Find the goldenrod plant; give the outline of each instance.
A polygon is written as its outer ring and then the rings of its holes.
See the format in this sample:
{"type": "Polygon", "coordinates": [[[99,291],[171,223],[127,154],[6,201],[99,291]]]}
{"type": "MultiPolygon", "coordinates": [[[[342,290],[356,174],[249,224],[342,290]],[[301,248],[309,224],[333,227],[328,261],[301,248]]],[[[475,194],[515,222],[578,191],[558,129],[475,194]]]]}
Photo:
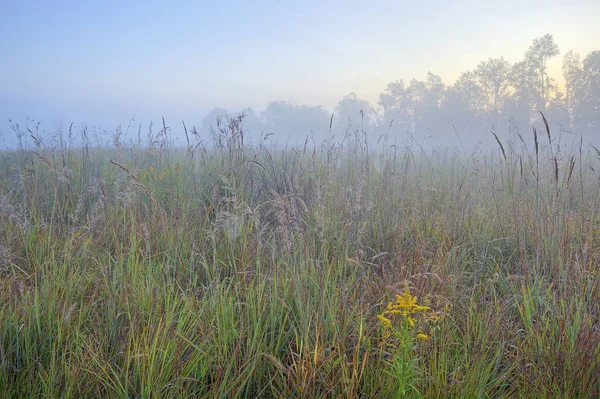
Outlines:
{"type": "Polygon", "coordinates": [[[418,359],[413,349],[416,342],[429,339],[428,335],[418,330],[429,321],[435,321],[439,317],[432,314],[430,307],[417,304],[417,297],[411,295],[408,286],[406,286],[403,295],[397,294],[395,301],[389,302],[382,314],[377,315],[383,329],[383,343],[385,348],[391,352],[390,369],[386,371],[396,379],[397,386],[395,394],[397,398],[414,397],[421,397],[418,388],[418,359]]]}

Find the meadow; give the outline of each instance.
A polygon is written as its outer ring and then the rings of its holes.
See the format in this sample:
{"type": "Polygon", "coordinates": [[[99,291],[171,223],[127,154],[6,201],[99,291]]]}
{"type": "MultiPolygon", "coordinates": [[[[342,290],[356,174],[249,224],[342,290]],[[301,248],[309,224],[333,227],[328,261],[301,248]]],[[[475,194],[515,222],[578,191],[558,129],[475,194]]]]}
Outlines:
{"type": "Polygon", "coordinates": [[[545,127],[498,141],[498,147],[471,153],[454,149],[430,151],[402,145],[386,137],[372,144],[359,129],[324,143],[285,148],[246,143],[241,118],[228,120],[210,139],[186,130],[187,148],[170,146],[167,126],[133,135],[129,142],[117,131],[110,146],[95,144],[90,130],[66,132],[53,140],[16,126],[19,146],[0,153],[0,397],[122,398],[261,397],[267,398],[392,397],[421,398],[589,398],[600,396],[600,152],[582,142],[574,146],[560,145],[561,137],[545,127]]]}

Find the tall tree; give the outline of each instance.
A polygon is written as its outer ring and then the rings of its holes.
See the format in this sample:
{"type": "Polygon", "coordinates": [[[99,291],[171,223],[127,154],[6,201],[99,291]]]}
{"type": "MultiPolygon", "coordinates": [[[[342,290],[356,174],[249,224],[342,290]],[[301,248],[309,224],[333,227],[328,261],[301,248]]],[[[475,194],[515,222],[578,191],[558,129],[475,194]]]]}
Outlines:
{"type": "Polygon", "coordinates": [[[502,57],[498,58],[490,58],[486,61],[481,62],[477,67],[474,74],[485,93],[487,100],[487,109],[493,113],[498,113],[502,104],[509,93],[510,87],[510,77],[511,65],[502,57]]]}
{"type": "Polygon", "coordinates": [[[535,38],[525,55],[525,65],[530,76],[531,81],[530,88],[534,103],[539,111],[545,111],[547,105],[550,100],[551,96],[556,89],[555,81],[547,74],[548,61],[559,54],[559,49],[551,34],[547,34],[539,38],[535,38]]]}
{"type": "Polygon", "coordinates": [[[403,80],[389,82],[384,92],[379,95],[379,103],[383,111],[382,122],[385,125],[392,126],[393,131],[399,131],[402,133],[410,132],[412,129],[412,120],[411,99],[403,80]]]}
{"type": "Polygon", "coordinates": [[[488,100],[487,92],[481,84],[476,72],[468,71],[462,73],[455,83],[447,89],[443,103],[445,107],[449,107],[457,112],[465,111],[473,113],[477,113],[482,111],[486,108],[488,100]]]}
{"type": "Polygon", "coordinates": [[[586,131],[592,131],[597,134],[597,130],[600,129],[600,51],[593,51],[584,59],[582,68],[581,79],[575,93],[577,105],[575,116],[579,126],[586,131]]]}
{"type": "Polygon", "coordinates": [[[368,101],[358,98],[356,94],[353,92],[341,99],[338,103],[335,110],[335,117],[334,119],[337,127],[343,129],[352,128],[356,129],[359,128],[368,131],[372,130],[375,126],[377,122],[377,114],[374,108],[370,105],[368,101]]]}
{"type": "Polygon", "coordinates": [[[460,139],[462,144],[468,143],[472,144],[481,140],[487,129],[483,129],[487,98],[486,93],[479,83],[476,74],[471,71],[463,72],[455,83],[446,90],[440,111],[442,120],[451,121],[452,125],[460,139]]]}
{"type": "Polygon", "coordinates": [[[577,98],[575,95],[577,89],[580,84],[582,72],[581,66],[581,62],[579,54],[571,50],[564,55],[562,65],[562,71],[565,82],[565,104],[569,112],[573,114],[576,104],[575,102],[577,98]]]}
{"type": "Polygon", "coordinates": [[[416,132],[426,130],[432,130],[437,127],[440,122],[439,108],[444,98],[445,86],[441,78],[429,71],[426,81],[419,81],[415,79],[411,80],[409,87],[407,89],[407,93],[410,100],[414,130],[416,132]]]}

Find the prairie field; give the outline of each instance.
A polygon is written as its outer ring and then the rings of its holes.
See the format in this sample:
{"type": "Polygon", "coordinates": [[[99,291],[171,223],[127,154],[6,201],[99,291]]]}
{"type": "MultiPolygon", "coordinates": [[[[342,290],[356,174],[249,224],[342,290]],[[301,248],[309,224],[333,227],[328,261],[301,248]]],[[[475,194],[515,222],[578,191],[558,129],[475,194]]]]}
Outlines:
{"type": "Polygon", "coordinates": [[[0,397],[91,398],[391,398],[591,398],[600,396],[600,152],[583,141],[568,146],[545,127],[499,139],[497,148],[469,152],[459,148],[428,150],[384,138],[371,142],[358,130],[336,140],[286,147],[244,142],[244,133],[233,118],[209,139],[189,131],[186,147],[170,145],[167,127],[127,141],[115,133],[112,145],[97,145],[86,130],[66,133],[52,142],[17,129],[18,146],[0,153],[0,397]]]}

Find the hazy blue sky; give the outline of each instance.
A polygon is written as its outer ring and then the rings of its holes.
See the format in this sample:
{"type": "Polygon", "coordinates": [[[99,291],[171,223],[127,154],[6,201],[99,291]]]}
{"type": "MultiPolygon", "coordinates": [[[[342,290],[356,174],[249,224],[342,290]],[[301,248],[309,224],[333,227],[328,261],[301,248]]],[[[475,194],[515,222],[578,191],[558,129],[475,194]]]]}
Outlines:
{"type": "MultiPolygon", "coordinates": [[[[248,1],[51,1],[2,0],[0,7],[0,118],[32,118],[109,124],[125,123],[134,113],[139,121],[162,116],[197,121],[214,105],[233,109],[251,106],[260,112],[269,100],[282,99],[304,104],[321,104],[330,110],[346,94],[353,91],[374,104],[388,82],[397,79],[425,78],[428,69],[440,75],[450,84],[463,71],[490,57],[504,56],[512,62],[520,59],[533,39],[547,33],[553,33],[563,55],[569,48],[584,54],[600,48],[600,1],[505,1],[494,3],[486,1],[248,1]]],[[[561,72],[558,58],[551,68],[556,74],[561,72]]]]}

